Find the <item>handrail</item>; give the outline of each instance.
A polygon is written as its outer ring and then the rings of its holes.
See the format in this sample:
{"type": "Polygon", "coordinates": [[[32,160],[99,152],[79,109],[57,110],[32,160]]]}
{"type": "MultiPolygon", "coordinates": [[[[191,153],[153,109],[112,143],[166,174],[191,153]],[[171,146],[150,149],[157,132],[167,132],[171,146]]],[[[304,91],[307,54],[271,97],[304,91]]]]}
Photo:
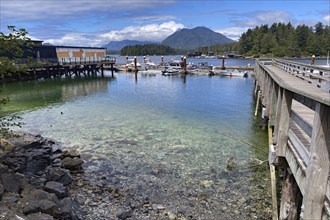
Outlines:
{"type": "MultiPolygon", "coordinates": [[[[256,60],[257,63],[265,69],[267,69],[267,71],[274,81],[281,87],[292,92],[309,98],[324,104],[330,106],[330,96],[322,96],[314,95],[310,93],[300,89],[296,87],[293,87],[291,86],[278,76],[277,75],[276,73],[271,70],[259,60],[256,60]]],[[[324,91],[320,90],[320,93],[325,93],[324,91]]]]}

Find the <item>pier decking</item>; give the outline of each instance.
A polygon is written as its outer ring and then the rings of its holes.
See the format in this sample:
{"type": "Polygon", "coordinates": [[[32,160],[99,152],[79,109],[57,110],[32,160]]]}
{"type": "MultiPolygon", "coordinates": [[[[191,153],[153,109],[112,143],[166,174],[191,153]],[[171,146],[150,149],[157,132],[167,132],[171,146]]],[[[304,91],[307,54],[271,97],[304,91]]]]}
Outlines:
{"type": "Polygon", "coordinates": [[[259,96],[269,118],[270,140],[270,145],[269,162],[272,176],[273,200],[273,219],[295,219],[300,216],[303,219],[328,219],[330,215],[330,180],[329,182],[330,151],[330,68],[326,67],[320,67],[289,61],[276,59],[272,60],[266,60],[258,59],[255,66],[257,87],[256,91],[260,91],[261,96],[259,96]],[[275,167],[279,167],[283,171],[284,175],[280,205],[280,211],[277,212],[275,184],[276,182],[274,177],[275,167]]]}
{"type": "Polygon", "coordinates": [[[8,81],[17,80],[30,80],[44,78],[60,78],[64,76],[67,77],[80,77],[95,76],[99,75],[104,76],[104,70],[107,69],[111,70],[113,75],[114,66],[117,60],[113,59],[105,59],[91,60],[78,60],[80,61],[71,60],[66,62],[62,60],[46,59],[40,59],[30,64],[22,63],[18,63],[17,65],[27,65],[27,71],[25,74],[21,74],[13,75],[10,79],[9,77],[3,78],[3,76],[0,80],[8,81]]]}

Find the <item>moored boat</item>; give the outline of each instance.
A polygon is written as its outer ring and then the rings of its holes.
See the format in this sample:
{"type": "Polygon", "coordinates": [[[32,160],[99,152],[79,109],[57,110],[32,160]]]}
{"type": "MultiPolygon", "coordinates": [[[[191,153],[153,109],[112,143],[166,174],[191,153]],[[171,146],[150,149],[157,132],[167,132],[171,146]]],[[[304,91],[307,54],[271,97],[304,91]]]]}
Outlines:
{"type": "Polygon", "coordinates": [[[212,67],[211,71],[210,69],[210,75],[218,75],[222,76],[239,77],[248,77],[248,71],[231,70],[227,69],[216,69],[215,67],[212,67]]]}

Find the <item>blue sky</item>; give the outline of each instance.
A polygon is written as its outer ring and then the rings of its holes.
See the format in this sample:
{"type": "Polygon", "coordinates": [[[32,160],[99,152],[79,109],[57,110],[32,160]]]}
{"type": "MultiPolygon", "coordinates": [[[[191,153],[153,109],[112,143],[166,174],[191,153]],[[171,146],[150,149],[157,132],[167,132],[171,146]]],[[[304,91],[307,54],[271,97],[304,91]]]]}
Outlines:
{"type": "Polygon", "coordinates": [[[110,41],[127,39],[159,42],[179,29],[184,28],[193,28],[199,26],[204,26],[238,41],[240,35],[248,29],[263,24],[271,24],[275,22],[290,22],[294,25],[305,24],[313,27],[318,21],[329,26],[330,18],[330,0],[259,0],[255,1],[241,0],[155,0],[0,0],[0,23],[1,31],[6,33],[6,25],[14,25],[19,28],[24,28],[28,31],[31,38],[42,40],[49,43],[59,45],[101,46],[110,41]]]}

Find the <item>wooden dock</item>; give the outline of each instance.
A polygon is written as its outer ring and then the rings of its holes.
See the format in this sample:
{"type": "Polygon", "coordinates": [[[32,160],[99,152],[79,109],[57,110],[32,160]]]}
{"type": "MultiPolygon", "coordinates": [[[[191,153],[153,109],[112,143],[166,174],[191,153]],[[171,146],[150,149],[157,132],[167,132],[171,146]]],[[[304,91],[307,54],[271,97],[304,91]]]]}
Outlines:
{"type": "Polygon", "coordinates": [[[82,61],[74,62],[76,61],[68,62],[61,62],[50,60],[43,59],[37,62],[34,62],[30,64],[17,64],[19,65],[23,65],[27,67],[26,73],[14,75],[10,77],[1,78],[0,81],[5,81],[28,80],[39,79],[43,78],[45,79],[49,78],[74,77],[87,77],[92,76],[94,77],[99,75],[104,77],[104,70],[107,69],[112,71],[112,76],[114,68],[115,61],[111,60],[100,60],[82,61]]]}
{"type": "Polygon", "coordinates": [[[256,84],[256,91],[260,95],[259,97],[269,119],[270,140],[269,147],[269,161],[272,178],[273,206],[273,219],[330,219],[330,180],[329,182],[330,153],[330,68],[326,67],[321,67],[289,61],[277,59],[270,60],[258,59],[255,64],[256,84]],[[274,177],[275,167],[283,173],[283,181],[280,199],[280,211],[277,210],[276,200],[277,196],[274,177]]]}

